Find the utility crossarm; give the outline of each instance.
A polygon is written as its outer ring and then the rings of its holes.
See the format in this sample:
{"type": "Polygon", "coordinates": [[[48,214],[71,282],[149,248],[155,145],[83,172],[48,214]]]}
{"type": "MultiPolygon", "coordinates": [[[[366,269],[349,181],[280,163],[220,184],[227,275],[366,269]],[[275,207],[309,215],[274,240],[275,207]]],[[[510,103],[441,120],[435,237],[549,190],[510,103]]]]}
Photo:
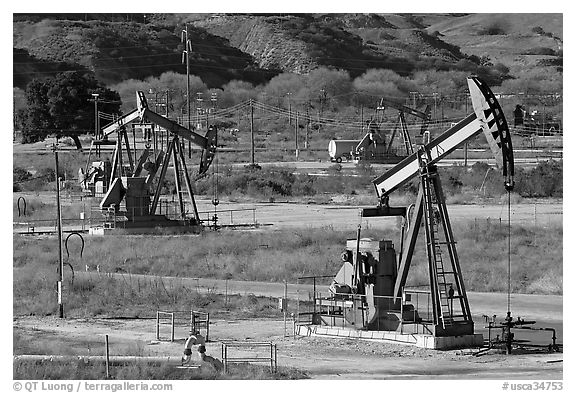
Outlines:
{"type": "MultiPolygon", "coordinates": [[[[474,77],[469,77],[468,81],[474,112],[435,139],[424,145],[423,149],[428,153],[429,164],[434,164],[483,131],[496,158],[497,163],[503,170],[503,174],[506,179],[507,187],[511,187],[513,182],[513,155],[509,131],[501,109],[492,92],[483,82],[474,77]]],[[[409,181],[419,173],[420,167],[418,157],[419,153],[415,152],[387,172],[373,180],[376,192],[381,202],[392,192],[409,181]]],[[[367,214],[371,216],[369,208],[367,214]]]]}

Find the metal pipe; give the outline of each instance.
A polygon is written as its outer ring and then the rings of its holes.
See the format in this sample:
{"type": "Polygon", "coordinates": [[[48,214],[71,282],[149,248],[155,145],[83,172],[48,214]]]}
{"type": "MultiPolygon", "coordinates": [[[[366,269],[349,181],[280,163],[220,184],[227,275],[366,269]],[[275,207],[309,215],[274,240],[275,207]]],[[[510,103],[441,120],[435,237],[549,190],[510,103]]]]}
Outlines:
{"type": "MultiPolygon", "coordinates": [[[[13,358],[14,362],[71,362],[75,361],[87,363],[106,363],[106,355],[91,355],[87,356],[73,355],[15,355],[13,358]]],[[[171,365],[181,365],[181,356],[110,356],[108,360],[111,364],[131,364],[154,363],[167,363],[171,365]]]]}

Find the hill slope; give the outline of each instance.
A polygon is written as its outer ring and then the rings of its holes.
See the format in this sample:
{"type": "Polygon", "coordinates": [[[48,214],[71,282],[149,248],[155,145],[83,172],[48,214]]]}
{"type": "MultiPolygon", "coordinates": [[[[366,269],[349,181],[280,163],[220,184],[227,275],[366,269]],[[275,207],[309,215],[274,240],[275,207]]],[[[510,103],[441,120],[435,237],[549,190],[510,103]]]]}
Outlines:
{"type": "Polygon", "coordinates": [[[562,14],[284,14],[280,15],[226,14],[53,14],[47,15],[15,14],[13,25],[14,69],[14,86],[23,87],[34,76],[51,74],[66,69],[92,69],[101,81],[108,84],[117,83],[126,79],[143,79],[170,71],[186,73],[181,61],[182,47],[180,37],[182,29],[188,23],[193,48],[192,52],[191,73],[200,77],[209,87],[216,87],[237,78],[257,84],[265,82],[280,72],[306,73],[322,65],[347,70],[353,78],[372,68],[388,68],[402,75],[409,75],[419,70],[456,69],[474,73],[473,65],[492,67],[499,63],[509,69],[512,76],[533,68],[562,70],[562,14]]]}

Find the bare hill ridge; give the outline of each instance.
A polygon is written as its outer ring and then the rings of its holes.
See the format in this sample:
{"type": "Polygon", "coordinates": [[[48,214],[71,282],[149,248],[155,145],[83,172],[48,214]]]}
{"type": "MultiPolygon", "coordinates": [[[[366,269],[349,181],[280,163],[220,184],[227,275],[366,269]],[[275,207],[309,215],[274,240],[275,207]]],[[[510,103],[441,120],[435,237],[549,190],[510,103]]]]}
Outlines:
{"type": "Polygon", "coordinates": [[[321,65],[347,70],[353,78],[372,68],[389,68],[403,76],[419,70],[457,67],[463,61],[492,66],[499,64],[509,68],[512,76],[534,67],[562,68],[562,38],[563,14],[239,14],[15,14],[13,24],[14,86],[22,87],[34,77],[51,74],[61,69],[86,69],[95,71],[97,77],[106,83],[117,83],[126,79],[143,79],[149,76],[157,76],[167,71],[182,72],[180,31],[188,22],[193,46],[194,58],[191,73],[200,77],[210,86],[218,86],[234,79],[246,80],[252,83],[262,83],[280,72],[307,73],[321,65]]]}

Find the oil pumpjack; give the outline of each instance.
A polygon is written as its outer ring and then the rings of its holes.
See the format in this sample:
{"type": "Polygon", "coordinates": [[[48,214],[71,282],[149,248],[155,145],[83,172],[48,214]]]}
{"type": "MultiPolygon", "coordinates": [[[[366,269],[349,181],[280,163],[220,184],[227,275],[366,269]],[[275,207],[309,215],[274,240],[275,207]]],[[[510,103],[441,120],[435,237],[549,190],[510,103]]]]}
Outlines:
{"type": "Polygon", "coordinates": [[[215,126],[208,127],[205,137],[182,126],[176,122],[152,111],[149,107],[143,91],[136,92],[137,108],[108,125],[102,131],[101,138],[95,141],[96,145],[105,144],[109,135],[116,132],[117,138],[111,161],[93,163],[92,168],[81,174],[85,187],[100,185],[102,199],[99,206],[104,213],[107,221],[112,217],[114,225],[106,224],[110,229],[120,227],[136,233],[159,227],[169,227],[195,231],[200,230],[201,224],[193,193],[192,181],[205,175],[216,153],[217,139],[217,130],[215,126]],[[148,142],[136,162],[132,155],[126,125],[135,120],[145,123],[150,123],[166,130],[169,139],[165,151],[160,149],[152,160],[151,146],[148,142]],[[178,209],[176,218],[171,218],[157,212],[164,180],[171,160],[173,166],[178,209]],[[195,176],[191,178],[187,168],[180,140],[186,140],[201,148],[201,159],[199,169],[195,176]],[[191,217],[187,214],[184,198],[183,181],[185,184],[192,208],[191,217]],[[125,154],[128,159],[128,166],[123,164],[125,154]]]}
{"type": "Polygon", "coordinates": [[[356,239],[349,240],[341,257],[343,264],[334,279],[327,297],[315,297],[312,323],[303,334],[338,335],[388,339],[431,348],[482,345],[482,334],[475,334],[473,322],[445,200],[436,164],[453,151],[478,134],[483,133],[503,172],[506,191],[511,191],[514,184],[514,162],[510,133],[502,110],[494,95],[486,84],[475,76],[467,79],[474,112],[434,139],[420,144],[412,154],[373,181],[379,201],[377,207],[361,209],[361,217],[402,217],[401,244],[397,252],[391,241],[362,238],[359,227],[356,239]],[[410,290],[406,285],[420,227],[424,225],[429,284],[429,290],[410,290]],[[389,206],[389,195],[416,176],[420,177],[419,191],[413,209],[389,206]]]}

